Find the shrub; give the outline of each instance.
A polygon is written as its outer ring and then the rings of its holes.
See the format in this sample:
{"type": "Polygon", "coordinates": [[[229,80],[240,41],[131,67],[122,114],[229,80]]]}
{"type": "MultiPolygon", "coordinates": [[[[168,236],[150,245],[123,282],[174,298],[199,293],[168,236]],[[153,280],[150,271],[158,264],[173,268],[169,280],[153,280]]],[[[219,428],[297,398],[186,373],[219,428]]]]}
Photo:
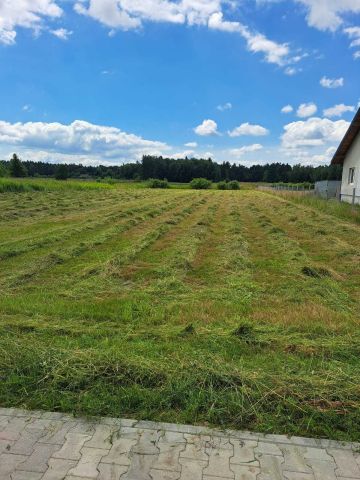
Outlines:
{"type": "Polygon", "coordinates": [[[240,185],[238,181],[234,180],[228,183],[227,188],[231,190],[238,190],[240,189],[240,185]]]}
{"type": "Polygon", "coordinates": [[[217,189],[222,190],[226,190],[228,187],[228,185],[226,181],[219,181],[217,185],[217,189]]]}
{"type": "Polygon", "coordinates": [[[204,178],[194,178],[190,183],[190,187],[193,189],[208,189],[211,187],[212,183],[212,182],[204,178]]]}
{"type": "Polygon", "coordinates": [[[151,188],[160,188],[164,189],[165,188],[169,188],[169,184],[167,180],[166,179],[162,180],[158,179],[150,179],[148,182],[148,187],[151,188]]]}

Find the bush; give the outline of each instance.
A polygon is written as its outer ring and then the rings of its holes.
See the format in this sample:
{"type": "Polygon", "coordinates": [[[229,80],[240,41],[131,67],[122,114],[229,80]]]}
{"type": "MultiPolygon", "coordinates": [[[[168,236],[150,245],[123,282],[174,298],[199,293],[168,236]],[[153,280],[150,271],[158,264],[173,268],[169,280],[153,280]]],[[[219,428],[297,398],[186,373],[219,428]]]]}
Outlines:
{"type": "Polygon", "coordinates": [[[238,181],[234,180],[234,181],[229,182],[227,186],[228,189],[233,190],[238,190],[240,189],[240,185],[238,181]]]}
{"type": "Polygon", "coordinates": [[[150,179],[148,182],[148,187],[151,188],[160,188],[164,189],[165,188],[169,188],[169,184],[167,180],[166,179],[162,180],[158,179],[150,179]]]}
{"type": "Polygon", "coordinates": [[[227,190],[228,186],[227,182],[225,181],[219,181],[217,185],[217,189],[222,190],[227,190]]]}
{"type": "Polygon", "coordinates": [[[212,182],[204,178],[194,178],[190,183],[190,187],[193,189],[208,189],[211,187],[212,183],[212,182]]]}

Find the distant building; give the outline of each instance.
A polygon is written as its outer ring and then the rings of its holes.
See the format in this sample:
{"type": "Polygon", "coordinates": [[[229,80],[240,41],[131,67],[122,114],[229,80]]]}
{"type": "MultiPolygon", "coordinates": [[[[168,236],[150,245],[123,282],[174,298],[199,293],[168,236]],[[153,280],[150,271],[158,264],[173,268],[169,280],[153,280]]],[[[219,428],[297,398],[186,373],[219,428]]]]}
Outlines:
{"type": "Polygon", "coordinates": [[[343,170],[341,188],[341,200],[350,203],[355,203],[360,204],[360,109],[359,109],[332,160],[332,164],[343,164],[343,170]]]}

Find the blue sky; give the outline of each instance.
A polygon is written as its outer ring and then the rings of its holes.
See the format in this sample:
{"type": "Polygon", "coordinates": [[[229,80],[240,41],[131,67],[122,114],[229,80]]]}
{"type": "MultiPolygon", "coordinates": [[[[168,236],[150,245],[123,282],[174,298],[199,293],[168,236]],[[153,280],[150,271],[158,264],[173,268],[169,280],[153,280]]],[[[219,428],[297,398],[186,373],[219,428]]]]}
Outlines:
{"type": "Polygon", "coordinates": [[[22,158],[49,161],[115,164],[137,160],[145,153],[173,156],[210,156],[216,160],[248,164],[278,161],[318,165],[328,163],[359,104],[360,44],[360,0],[76,0],[0,0],[0,158],[7,158],[16,150],[22,158]]]}

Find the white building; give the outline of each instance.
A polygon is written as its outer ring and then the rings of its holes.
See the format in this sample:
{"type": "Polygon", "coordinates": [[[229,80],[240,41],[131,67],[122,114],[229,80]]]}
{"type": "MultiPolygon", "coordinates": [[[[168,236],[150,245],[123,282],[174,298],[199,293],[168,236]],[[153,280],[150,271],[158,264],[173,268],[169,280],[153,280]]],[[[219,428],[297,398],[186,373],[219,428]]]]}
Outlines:
{"type": "Polygon", "coordinates": [[[342,182],[341,187],[341,200],[347,202],[360,204],[360,109],[359,109],[332,160],[332,164],[342,164],[343,166],[342,182]]]}

